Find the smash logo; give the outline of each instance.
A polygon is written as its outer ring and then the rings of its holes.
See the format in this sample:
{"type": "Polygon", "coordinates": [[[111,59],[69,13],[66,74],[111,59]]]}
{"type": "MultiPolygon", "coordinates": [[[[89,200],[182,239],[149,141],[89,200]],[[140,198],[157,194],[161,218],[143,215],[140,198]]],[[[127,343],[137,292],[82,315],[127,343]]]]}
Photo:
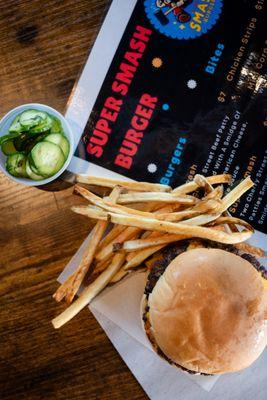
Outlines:
{"type": "Polygon", "coordinates": [[[222,0],[181,0],[177,1],[165,0],[145,0],[145,10],[148,18],[155,28],[166,36],[176,39],[192,39],[198,37],[207,32],[214,26],[221,12],[222,6],[222,0]]]}

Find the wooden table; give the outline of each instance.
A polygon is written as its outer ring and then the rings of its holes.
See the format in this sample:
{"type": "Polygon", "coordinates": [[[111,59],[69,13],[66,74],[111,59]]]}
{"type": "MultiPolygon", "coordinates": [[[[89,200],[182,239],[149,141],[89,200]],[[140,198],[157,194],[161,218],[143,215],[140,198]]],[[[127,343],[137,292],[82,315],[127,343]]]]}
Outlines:
{"type": "MultiPolygon", "coordinates": [[[[43,191],[35,188],[27,188],[12,182],[0,174],[0,384],[0,400],[17,400],[62,399],[66,400],[121,399],[145,399],[145,395],[87,308],[61,330],[55,331],[49,321],[65,307],[55,303],[51,296],[57,287],[56,278],[89,232],[90,226],[85,218],[75,215],[69,210],[71,205],[81,203],[82,199],[72,194],[71,188],[58,192],[43,191]]],[[[95,38],[104,16],[108,0],[46,0],[8,0],[0,2],[0,39],[1,43],[0,74],[1,89],[0,104],[1,116],[15,106],[30,102],[41,102],[52,106],[63,112],[70,92],[95,38]]]]}

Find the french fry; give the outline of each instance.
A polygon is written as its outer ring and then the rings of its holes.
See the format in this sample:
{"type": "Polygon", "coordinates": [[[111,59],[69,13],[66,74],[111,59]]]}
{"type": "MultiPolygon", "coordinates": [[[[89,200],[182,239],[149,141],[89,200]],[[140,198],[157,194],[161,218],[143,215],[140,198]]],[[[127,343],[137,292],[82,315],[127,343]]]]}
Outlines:
{"type": "MultiPolygon", "coordinates": [[[[150,217],[152,216],[151,212],[147,211],[137,210],[131,208],[116,204],[110,204],[110,202],[105,201],[101,198],[97,196],[85,189],[81,187],[76,185],[75,191],[80,194],[93,204],[93,206],[75,206],[70,209],[75,212],[86,216],[90,218],[98,219],[103,220],[107,220],[107,212],[111,212],[120,213],[127,215],[137,215],[141,217],[150,217]],[[104,211],[100,210],[98,207],[103,208],[104,211]]],[[[161,206],[158,210],[153,213],[156,215],[163,211],[167,212],[171,212],[177,208],[177,204],[175,205],[171,204],[166,206],[161,206]]],[[[142,208],[149,210],[153,210],[153,205],[149,204],[142,208]]]]}
{"type": "Polygon", "coordinates": [[[229,232],[227,233],[232,232],[228,230],[226,225],[211,225],[212,229],[218,230],[220,231],[227,232],[229,232]]]}
{"type": "Polygon", "coordinates": [[[249,230],[253,232],[254,232],[254,230],[252,226],[248,223],[245,221],[241,219],[230,216],[223,216],[225,217],[220,217],[213,221],[210,225],[212,226],[225,224],[234,225],[238,225],[243,226],[249,230]]]}
{"type": "Polygon", "coordinates": [[[155,232],[148,231],[144,232],[141,236],[142,239],[148,238],[148,237],[152,238],[153,237],[157,237],[162,235],[161,232],[155,232]]]}
{"type": "MultiPolygon", "coordinates": [[[[72,295],[73,291],[77,288],[77,292],[79,288],[78,282],[81,282],[80,279],[82,280],[90,266],[93,258],[92,251],[95,248],[90,246],[95,246],[95,242],[91,240],[95,235],[97,231],[97,225],[92,229],[91,238],[85,251],[82,258],[77,270],[66,279],[66,281],[61,284],[53,296],[57,301],[61,301],[65,297],[67,303],[71,303],[72,300],[75,294],[72,295]],[[77,282],[77,273],[79,273],[79,279],[77,282]],[[85,269],[87,271],[84,273],[85,269]],[[88,269],[87,267],[88,264],[88,269]]],[[[101,233],[101,227],[98,227],[98,232],[97,234],[101,233]]],[[[102,220],[100,223],[103,224],[102,220]]]]}
{"type": "Polygon", "coordinates": [[[213,190],[213,188],[209,181],[203,175],[197,174],[196,174],[194,178],[194,182],[196,183],[198,187],[202,187],[205,191],[206,194],[211,193],[213,190]]]}
{"type": "MultiPolygon", "coordinates": [[[[154,238],[162,235],[162,233],[160,232],[155,232],[147,231],[141,236],[143,239],[148,238],[154,238]]],[[[126,261],[128,262],[134,258],[137,254],[140,251],[134,251],[132,252],[128,252],[126,255],[126,261]]]]}
{"type": "Polygon", "coordinates": [[[113,254],[112,256],[108,258],[103,261],[96,263],[94,270],[92,274],[92,275],[97,274],[98,274],[108,267],[108,265],[112,262],[113,254]]]}
{"type": "MultiPolygon", "coordinates": [[[[224,225],[226,228],[228,232],[238,232],[239,230],[237,226],[233,224],[229,225],[224,225]]],[[[231,214],[227,211],[226,211],[222,213],[222,216],[228,217],[229,215],[231,218],[231,214]]]]}
{"type": "Polygon", "coordinates": [[[94,219],[106,221],[108,220],[108,213],[102,210],[97,209],[89,206],[74,206],[70,209],[74,212],[88,217],[94,219]]]}
{"type": "Polygon", "coordinates": [[[242,181],[232,190],[222,199],[222,205],[221,214],[225,211],[233,204],[247,191],[253,186],[253,183],[250,177],[248,177],[242,181]]]}
{"type": "Polygon", "coordinates": [[[126,229],[126,227],[124,226],[118,225],[114,225],[111,230],[107,234],[101,241],[99,244],[98,249],[98,251],[106,246],[114,239],[126,229]]]}
{"type": "Polygon", "coordinates": [[[127,275],[129,274],[129,271],[125,271],[122,267],[111,279],[109,283],[112,284],[119,282],[119,281],[127,275]]]}
{"type": "MultiPolygon", "coordinates": [[[[192,181],[178,187],[171,192],[177,195],[182,195],[193,192],[197,189],[198,189],[198,185],[193,181],[192,181]]],[[[232,179],[231,175],[227,174],[223,174],[221,175],[217,175],[211,176],[206,178],[207,180],[211,185],[216,184],[230,183],[232,179]]]]}
{"type": "Polygon", "coordinates": [[[203,200],[205,199],[206,200],[210,199],[221,200],[222,197],[224,192],[223,185],[220,185],[215,188],[211,192],[207,194],[203,200]]]}
{"type": "Polygon", "coordinates": [[[145,249],[150,247],[157,246],[162,244],[166,244],[189,238],[191,236],[179,235],[163,234],[163,235],[153,238],[141,239],[125,241],[121,246],[121,250],[128,252],[145,249]]]}
{"type": "Polygon", "coordinates": [[[205,212],[205,213],[212,214],[217,214],[221,207],[221,202],[218,201],[214,199],[207,199],[209,200],[204,200],[198,203],[193,207],[187,210],[170,213],[166,213],[160,214],[156,217],[159,219],[165,220],[171,222],[178,222],[186,219],[189,217],[194,217],[199,215],[205,212]]]}
{"type": "Polygon", "coordinates": [[[170,187],[164,185],[139,182],[126,182],[110,179],[78,176],[77,181],[84,183],[106,187],[113,189],[110,196],[102,198],[92,193],[79,185],[75,185],[75,192],[80,194],[89,201],[89,206],[71,207],[75,212],[97,220],[98,221],[92,233],[90,243],[77,270],[59,288],[53,296],[58,302],[65,297],[67,301],[71,302],[90,267],[95,266],[90,276],[91,283],[83,292],[80,298],[59,316],[52,321],[54,326],[58,328],[68,321],[87,304],[106,286],[119,281],[132,270],[150,267],[160,257],[158,252],[170,243],[191,238],[189,249],[205,245],[205,240],[209,240],[227,244],[234,244],[240,250],[259,257],[266,256],[265,252],[261,249],[242,242],[251,236],[253,229],[250,224],[238,218],[232,217],[227,210],[234,203],[248,190],[252,187],[253,183],[249,177],[244,180],[223,197],[224,189],[222,184],[231,182],[231,176],[227,174],[205,177],[201,175],[196,175],[193,181],[180,186],[171,191],[170,187]],[[205,195],[200,199],[189,194],[199,188],[204,188],[205,195]],[[111,222],[113,226],[104,238],[107,227],[111,222]]]}
{"type": "Polygon", "coordinates": [[[138,251],[134,252],[128,252],[126,255],[126,261],[128,262],[135,257],[138,252],[138,251]]]}
{"type": "Polygon", "coordinates": [[[80,183],[86,183],[84,184],[94,185],[112,188],[118,185],[124,188],[131,190],[144,192],[149,191],[167,192],[171,191],[171,187],[166,185],[150,183],[145,182],[129,181],[123,181],[109,178],[97,177],[88,176],[80,174],[76,176],[76,181],[80,183]]]}
{"type": "Polygon", "coordinates": [[[115,214],[110,213],[111,222],[126,225],[146,230],[144,229],[159,231],[179,235],[183,235],[216,241],[227,244],[233,244],[241,242],[247,240],[253,232],[247,229],[241,232],[231,234],[223,232],[213,230],[210,228],[199,226],[195,226],[187,225],[182,223],[176,223],[161,221],[151,218],[145,218],[141,219],[133,216],[127,216],[115,214]]]}
{"type": "MultiPolygon", "coordinates": [[[[91,240],[89,241],[88,246],[84,253],[80,263],[72,279],[66,294],[66,299],[67,303],[71,303],[81,284],[85,276],[91,265],[93,260],[99,243],[102,238],[104,233],[107,229],[108,223],[107,221],[98,221],[92,232],[91,236],[91,240]]],[[[110,201],[116,202],[121,192],[122,188],[118,186],[115,186],[112,191],[109,197],[110,201]]]]}
{"type": "Polygon", "coordinates": [[[184,195],[186,196],[177,196],[170,193],[147,192],[143,193],[129,194],[121,194],[118,200],[118,204],[125,204],[143,202],[148,202],[171,203],[175,203],[188,205],[192,205],[197,203],[198,199],[192,196],[184,195]]]}
{"type": "Polygon", "coordinates": [[[163,244],[165,245],[161,245],[152,247],[136,252],[135,256],[125,264],[123,268],[125,270],[130,270],[135,268],[141,265],[143,261],[144,261],[149,257],[166,246],[168,244],[163,244]]]}
{"type": "MultiPolygon", "coordinates": [[[[127,205],[127,209],[128,208],[135,210],[149,212],[153,210],[153,211],[158,207],[158,203],[150,202],[152,203],[132,203],[127,205]]],[[[124,206],[119,206],[122,207],[124,206]]]]}
{"type": "Polygon", "coordinates": [[[104,289],[115,274],[119,271],[123,264],[125,259],[125,254],[119,253],[115,255],[112,262],[107,269],[104,270],[102,274],[98,276],[94,282],[84,289],[80,297],[74,302],[65,310],[57,317],[52,320],[52,323],[55,329],[59,328],[69,321],[94,299],[94,297],[98,294],[104,289]]]}
{"type": "Polygon", "coordinates": [[[178,203],[163,204],[157,203],[153,203],[155,204],[153,210],[151,211],[155,214],[164,213],[170,213],[179,210],[181,207],[182,206],[178,203]]]}
{"type": "MultiPolygon", "coordinates": [[[[154,231],[155,232],[147,231],[141,236],[143,239],[148,238],[154,238],[162,235],[162,232],[158,232],[154,231]]],[[[140,251],[136,250],[138,251],[128,252],[126,255],[126,260],[127,262],[134,258],[137,254],[140,251]]]]}
{"type": "MultiPolygon", "coordinates": [[[[95,206],[100,208],[108,212],[112,212],[119,213],[127,215],[130,214],[134,215],[138,215],[142,217],[148,217],[152,214],[149,211],[153,209],[153,205],[149,204],[147,204],[145,208],[147,211],[138,210],[129,208],[119,204],[114,204],[108,201],[104,201],[101,197],[97,196],[86,189],[80,186],[76,185],[74,191],[75,189],[75,192],[81,195],[85,198],[92,204],[95,206]]],[[[76,207],[71,209],[79,210],[83,210],[82,208],[76,207]]],[[[99,219],[101,219],[101,215],[99,212],[99,219]]],[[[91,214],[93,214],[93,211],[90,211],[91,214]]],[[[157,193],[158,196],[161,193],[157,193]]],[[[95,216],[97,219],[97,214],[95,216]]],[[[89,217],[89,212],[88,215],[89,217]]]]}
{"type": "Polygon", "coordinates": [[[179,224],[184,225],[196,226],[200,226],[205,225],[217,219],[221,214],[219,211],[217,214],[201,214],[195,217],[185,220],[179,222],[179,224]]]}
{"type": "Polygon", "coordinates": [[[104,261],[108,258],[113,254],[113,245],[118,242],[123,242],[130,239],[134,237],[141,232],[141,229],[132,227],[127,227],[121,234],[114,239],[105,247],[101,250],[95,255],[95,259],[98,261],[104,261]]]}
{"type": "MultiPolygon", "coordinates": [[[[222,202],[219,210],[217,214],[211,214],[213,215],[205,214],[197,216],[185,221],[181,221],[180,224],[185,224],[193,226],[198,225],[196,226],[205,225],[215,220],[220,217],[220,215],[224,212],[234,203],[248,190],[253,186],[253,183],[249,177],[244,180],[238,185],[222,199],[222,202]]],[[[238,234],[238,232],[235,233],[238,234]]]]}
{"type": "Polygon", "coordinates": [[[61,284],[53,295],[53,298],[58,302],[62,301],[66,295],[68,289],[73,280],[74,276],[74,273],[73,273],[61,284]]]}

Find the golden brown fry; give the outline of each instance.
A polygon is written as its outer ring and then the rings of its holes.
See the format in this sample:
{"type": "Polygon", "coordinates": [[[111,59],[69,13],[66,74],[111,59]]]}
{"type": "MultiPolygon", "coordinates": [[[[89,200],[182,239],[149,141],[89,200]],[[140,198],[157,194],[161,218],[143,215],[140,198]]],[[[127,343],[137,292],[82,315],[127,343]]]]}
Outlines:
{"type": "MultiPolygon", "coordinates": [[[[193,226],[198,225],[196,226],[205,225],[215,220],[220,217],[220,215],[224,212],[234,203],[248,190],[253,186],[253,183],[249,177],[248,177],[238,185],[222,199],[222,202],[219,210],[217,214],[216,213],[211,215],[207,214],[206,213],[190,219],[185,221],[181,221],[180,224],[185,224],[193,226]]],[[[238,237],[238,232],[236,232],[237,236],[235,237],[238,237]]]]}
{"type": "Polygon", "coordinates": [[[203,175],[197,174],[196,174],[194,178],[194,182],[196,183],[198,187],[202,187],[204,190],[206,194],[211,193],[213,190],[213,188],[209,181],[203,175]]]}
{"type": "Polygon", "coordinates": [[[74,206],[70,208],[72,209],[71,210],[76,213],[79,214],[86,216],[90,218],[100,220],[107,221],[108,217],[108,213],[102,210],[99,210],[95,208],[88,206],[74,206]]]}
{"type": "Polygon", "coordinates": [[[222,201],[219,199],[209,199],[203,198],[205,199],[201,201],[192,208],[193,210],[203,212],[201,213],[215,214],[221,211],[222,201]]]}
{"type": "Polygon", "coordinates": [[[162,235],[162,233],[160,232],[155,232],[148,231],[144,232],[141,236],[142,239],[149,238],[147,237],[152,238],[157,237],[162,235]]]}
{"type": "Polygon", "coordinates": [[[102,237],[106,229],[107,225],[105,221],[99,221],[95,227],[92,233],[91,239],[89,243],[87,248],[84,253],[81,261],[74,275],[71,285],[68,290],[66,295],[66,299],[69,304],[72,301],[80,286],[93,260],[98,244],[102,237]]]}
{"type": "Polygon", "coordinates": [[[65,280],[63,284],[61,284],[53,295],[53,298],[58,302],[62,301],[66,295],[69,287],[70,286],[72,282],[74,277],[74,273],[73,273],[65,280]]]}
{"type": "Polygon", "coordinates": [[[225,217],[220,217],[213,221],[210,225],[212,226],[225,224],[234,225],[238,225],[246,227],[247,229],[252,231],[253,232],[254,232],[254,228],[248,223],[245,221],[241,219],[229,216],[223,216],[225,217]]]}
{"type": "Polygon", "coordinates": [[[119,271],[123,264],[125,259],[125,254],[119,253],[115,255],[112,262],[106,270],[104,270],[102,274],[98,276],[94,282],[84,289],[80,297],[64,311],[59,316],[52,320],[52,323],[55,329],[59,328],[69,321],[94,299],[94,297],[98,294],[104,289],[115,274],[119,271]]]}
{"type": "Polygon", "coordinates": [[[113,284],[118,282],[127,275],[129,274],[129,271],[125,271],[122,267],[113,277],[110,281],[110,282],[108,283],[113,284]]]}
{"type": "Polygon", "coordinates": [[[213,191],[207,194],[203,199],[203,200],[205,199],[206,200],[210,199],[221,200],[222,197],[224,192],[223,185],[221,185],[217,186],[214,190],[213,188],[213,191]]]}
{"type": "MultiPolygon", "coordinates": [[[[66,294],[66,299],[68,303],[72,302],[72,301],[93,261],[98,245],[102,238],[106,230],[108,225],[108,221],[98,221],[91,234],[91,238],[88,244],[88,246],[84,253],[80,263],[72,279],[66,294]]],[[[118,186],[115,186],[112,191],[109,197],[110,201],[115,202],[117,201],[120,195],[122,188],[118,186]]]]}
{"type": "MultiPolygon", "coordinates": [[[[194,182],[189,182],[176,188],[171,192],[175,194],[177,195],[190,193],[195,191],[198,187],[198,185],[194,182]]],[[[227,174],[223,174],[221,175],[217,175],[211,176],[206,178],[208,182],[212,185],[215,184],[230,183],[232,179],[231,175],[227,174]]]]}
{"type": "Polygon", "coordinates": [[[170,203],[176,203],[180,204],[191,205],[195,204],[198,200],[196,197],[186,195],[184,196],[179,196],[173,195],[172,193],[144,192],[146,193],[126,194],[121,194],[118,200],[118,204],[126,204],[142,202],[149,202],[170,203]]]}
{"type": "Polygon", "coordinates": [[[206,178],[208,182],[212,185],[216,184],[229,183],[232,181],[232,176],[229,174],[222,174],[220,175],[214,175],[207,177],[206,178]]]}
{"type": "Polygon", "coordinates": [[[96,263],[93,273],[93,275],[96,274],[98,274],[108,267],[108,265],[112,262],[113,254],[112,256],[108,258],[103,261],[96,263]]]}
{"type": "Polygon", "coordinates": [[[247,177],[246,179],[242,181],[225,196],[222,200],[222,207],[221,214],[225,211],[234,203],[247,191],[252,187],[253,187],[253,183],[250,177],[247,177]]]}
{"type": "Polygon", "coordinates": [[[105,198],[112,203],[116,204],[119,197],[123,191],[124,190],[123,187],[119,186],[115,186],[108,197],[105,198]]]}
{"type": "Polygon", "coordinates": [[[135,257],[135,255],[139,252],[130,252],[126,254],[126,260],[127,262],[131,260],[131,259],[135,257]]]}
{"type": "MultiPolygon", "coordinates": [[[[149,237],[150,238],[157,237],[162,235],[162,232],[158,232],[154,231],[155,232],[147,231],[140,237],[144,238],[144,239],[149,237]]],[[[140,251],[136,251],[134,252],[128,252],[126,255],[126,261],[128,262],[134,258],[140,251]]]]}
{"type": "MultiPolygon", "coordinates": [[[[149,212],[153,210],[157,207],[158,207],[158,203],[151,202],[149,203],[132,203],[128,205],[127,204],[127,208],[140,211],[149,212]]],[[[125,206],[121,206],[119,207],[123,207],[125,206]]]]}
{"type": "MultiPolygon", "coordinates": [[[[96,207],[99,207],[104,210],[110,212],[121,213],[126,215],[130,214],[134,215],[138,215],[142,217],[150,216],[152,214],[149,211],[153,209],[153,204],[148,204],[144,207],[147,211],[138,210],[123,206],[124,205],[116,204],[111,203],[113,202],[108,201],[104,201],[101,197],[97,196],[86,189],[80,186],[76,185],[74,189],[75,192],[81,195],[85,198],[96,207]]],[[[84,209],[77,207],[73,208],[77,212],[84,209]]],[[[85,211],[84,210],[84,215],[86,215],[85,211]]],[[[101,218],[101,214],[98,215],[100,215],[99,219],[101,218]]],[[[92,214],[92,211],[89,212],[92,214]]],[[[96,213],[96,217],[97,219],[97,215],[96,213]]]]}
{"type": "Polygon", "coordinates": [[[182,205],[177,203],[166,204],[154,203],[156,204],[153,209],[152,211],[154,214],[165,213],[169,213],[174,212],[178,210],[182,207],[182,205]]]}
{"type": "Polygon", "coordinates": [[[110,242],[107,246],[103,248],[95,255],[95,259],[98,261],[103,261],[110,257],[113,253],[113,246],[114,244],[119,242],[123,242],[132,238],[139,234],[141,231],[141,229],[132,227],[127,227],[123,232],[110,242]]]}
{"type": "MultiPolygon", "coordinates": [[[[107,220],[107,215],[105,211],[100,211],[99,207],[109,212],[121,213],[127,215],[129,214],[134,215],[138,215],[141,217],[151,217],[152,213],[148,211],[152,211],[154,207],[154,203],[143,203],[142,207],[145,211],[133,209],[121,205],[115,204],[105,201],[101,198],[97,196],[85,189],[81,187],[76,185],[75,191],[80,194],[93,204],[95,205],[90,207],[85,206],[73,207],[72,206],[72,210],[77,213],[96,219],[107,220]]],[[[158,210],[154,212],[156,215],[162,212],[171,212],[177,208],[177,204],[170,204],[163,206],[161,205],[158,210]]]]}
{"type": "Polygon", "coordinates": [[[252,232],[248,230],[245,230],[241,232],[235,233],[230,234],[225,232],[215,231],[210,228],[199,226],[193,226],[181,223],[174,223],[170,222],[162,221],[152,218],[140,218],[133,216],[127,216],[115,214],[110,213],[111,222],[126,225],[138,228],[158,231],[165,232],[173,234],[190,236],[216,241],[227,244],[233,244],[241,242],[247,240],[251,236],[252,232]]]}
{"type": "MultiPolygon", "coordinates": [[[[100,232],[100,228],[96,226],[92,229],[91,236],[91,237],[77,270],[68,277],[61,285],[57,290],[53,296],[56,300],[56,301],[60,301],[64,298],[66,298],[66,303],[70,304],[75,294],[72,296],[70,293],[74,287],[75,284],[75,289],[78,285],[77,278],[77,272],[81,273],[80,277],[81,279],[83,275],[84,274],[80,272],[82,267],[85,271],[86,267],[86,263],[88,262],[88,269],[90,266],[92,261],[91,256],[93,257],[91,254],[91,245],[93,244],[94,247],[94,241],[92,244],[92,237],[94,237],[96,232],[97,232],[97,228],[100,232]]],[[[102,220],[100,223],[103,224],[102,220]]],[[[78,291],[79,286],[76,290],[78,291]]],[[[86,270],[85,274],[88,271],[86,270]]]]}
{"type": "Polygon", "coordinates": [[[136,252],[135,256],[128,261],[127,262],[124,266],[124,270],[128,270],[133,269],[137,267],[142,264],[142,262],[146,260],[149,257],[158,251],[167,246],[167,244],[163,244],[158,246],[152,247],[139,251],[136,252]]]}
{"type": "Polygon", "coordinates": [[[174,222],[178,222],[189,225],[204,225],[211,221],[212,221],[220,216],[220,212],[222,205],[221,200],[209,199],[207,200],[202,200],[193,207],[189,209],[180,212],[174,213],[169,214],[169,217],[166,213],[163,217],[160,215],[157,217],[166,221],[174,222]],[[189,219],[186,217],[190,217],[189,219]]]}
{"type": "MultiPolygon", "coordinates": [[[[145,232],[140,236],[145,239],[146,238],[151,237],[149,238],[161,236],[163,234],[160,232],[155,232],[147,231],[145,232]]],[[[126,260],[127,262],[133,258],[138,253],[136,252],[128,252],[126,255],[126,260]]],[[[119,225],[117,226],[121,226],[123,225],[119,225]]]]}
{"type": "Polygon", "coordinates": [[[100,185],[114,188],[109,198],[102,198],[77,185],[75,191],[87,199],[91,205],[87,207],[73,207],[74,211],[98,220],[93,232],[91,240],[91,247],[87,249],[80,266],[54,294],[55,300],[60,301],[64,296],[69,303],[77,291],[92,261],[96,262],[95,269],[90,277],[96,280],[88,286],[77,301],[58,317],[53,320],[53,324],[57,329],[70,319],[99,293],[107,284],[119,281],[131,270],[141,266],[144,261],[170,243],[183,239],[192,238],[191,247],[202,245],[201,239],[206,239],[228,244],[234,244],[241,250],[257,256],[265,255],[263,250],[240,242],[244,241],[251,236],[253,229],[247,222],[227,215],[227,209],[241,197],[253,184],[250,178],[245,179],[223,198],[223,184],[231,181],[230,175],[223,174],[206,178],[200,175],[195,176],[194,181],[181,186],[169,193],[170,188],[158,185],[134,182],[125,182],[100,178],[80,178],[88,183],[93,184],[98,179],[100,185]],[[204,188],[206,194],[201,200],[187,194],[200,187],[204,188]],[[115,224],[109,233],[103,238],[103,234],[110,222],[115,224]],[[236,226],[243,226],[243,231],[239,232],[236,226]],[[114,254],[113,249],[114,245],[119,252],[114,254]],[[215,190],[212,184],[220,184],[215,190]],[[115,201],[128,205],[114,204],[115,201]],[[123,187],[115,186],[121,183],[123,187]]]}
{"type": "Polygon", "coordinates": [[[107,234],[101,241],[99,244],[98,248],[98,252],[99,251],[105,247],[114,239],[126,229],[126,227],[124,226],[118,225],[114,225],[110,231],[107,234]]]}
{"type": "Polygon", "coordinates": [[[217,214],[208,214],[204,213],[186,220],[180,221],[180,224],[183,225],[198,226],[205,225],[213,221],[218,218],[221,214],[219,211],[217,214]]]}
{"type": "Polygon", "coordinates": [[[183,211],[181,211],[170,213],[159,214],[156,219],[160,219],[171,222],[178,222],[186,219],[190,217],[194,217],[199,215],[203,213],[212,214],[217,214],[220,210],[221,206],[221,202],[217,200],[213,199],[207,199],[209,200],[205,200],[201,201],[191,208],[183,211]]]}
{"type": "Polygon", "coordinates": [[[150,191],[167,192],[171,191],[171,187],[166,185],[150,183],[145,182],[129,181],[123,181],[109,178],[88,176],[80,174],[76,176],[77,182],[81,183],[85,183],[90,185],[94,185],[112,188],[117,185],[121,186],[130,190],[141,191],[141,192],[150,191]]]}
{"type": "Polygon", "coordinates": [[[140,250],[156,246],[163,244],[166,244],[189,238],[191,237],[189,236],[181,235],[161,234],[163,235],[153,238],[141,239],[125,241],[121,246],[120,250],[123,250],[129,252],[140,250]]]}
{"type": "Polygon", "coordinates": [[[225,232],[229,232],[228,233],[232,231],[227,230],[227,229],[226,225],[211,225],[211,228],[217,230],[225,232]]]}

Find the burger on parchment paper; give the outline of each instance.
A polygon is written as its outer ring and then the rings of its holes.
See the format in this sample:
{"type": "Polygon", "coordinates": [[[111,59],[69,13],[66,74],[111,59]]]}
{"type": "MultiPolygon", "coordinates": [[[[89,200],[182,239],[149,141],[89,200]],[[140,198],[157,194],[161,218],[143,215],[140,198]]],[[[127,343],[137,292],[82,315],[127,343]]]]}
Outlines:
{"type": "Polygon", "coordinates": [[[265,285],[266,272],[254,257],[266,255],[265,251],[245,242],[253,233],[253,227],[245,221],[229,215],[228,210],[254,185],[249,176],[225,192],[223,184],[231,184],[232,177],[227,174],[206,177],[196,174],[193,181],[185,183],[173,189],[165,185],[145,182],[126,182],[113,179],[81,175],[76,178],[78,182],[89,187],[75,185],[75,192],[85,198],[89,204],[71,208],[77,213],[97,220],[76,269],[61,285],[54,294],[56,301],[65,300],[68,306],[60,315],[53,319],[53,326],[57,329],[69,321],[98,295],[106,286],[121,281],[127,274],[149,269],[162,250],[163,257],[153,267],[146,286],[143,317],[147,334],[157,352],[171,363],[192,373],[218,374],[240,370],[251,364],[262,352],[266,344],[267,303],[265,285]],[[112,190],[100,197],[90,190],[90,185],[107,188],[112,190]],[[88,278],[89,279],[80,296],[75,301],[75,295],[88,278]]]}
{"type": "Polygon", "coordinates": [[[232,245],[223,245],[218,243],[206,241],[197,242],[183,241],[164,250],[161,256],[152,266],[147,282],[142,306],[145,331],[155,351],[170,363],[190,373],[197,374],[221,374],[239,371],[253,363],[263,351],[267,343],[267,274],[263,266],[251,255],[242,252],[232,245]]]}

